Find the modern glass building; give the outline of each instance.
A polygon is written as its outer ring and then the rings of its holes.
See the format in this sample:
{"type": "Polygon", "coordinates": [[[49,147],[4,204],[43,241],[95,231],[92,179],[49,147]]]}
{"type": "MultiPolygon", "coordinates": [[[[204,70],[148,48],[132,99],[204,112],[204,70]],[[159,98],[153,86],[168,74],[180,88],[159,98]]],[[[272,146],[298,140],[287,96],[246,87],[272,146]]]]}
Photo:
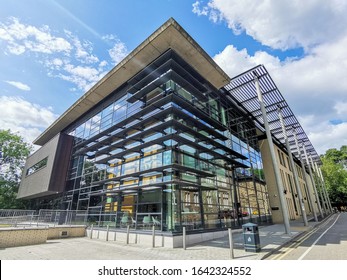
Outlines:
{"type": "MultiPolygon", "coordinates": [[[[112,98],[86,118],[68,128],[65,132],[74,137],[74,142],[66,189],[63,201],[68,209],[86,210],[98,220],[107,221],[116,219],[119,224],[126,223],[146,226],[147,221],[160,225],[160,229],[166,231],[180,231],[183,225],[190,229],[206,229],[223,227],[225,223],[231,223],[232,219],[249,211],[248,196],[255,198],[256,185],[247,186],[242,179],[238,189],[236,178],[239,172],[248,178],[251,174],[251,161],[256,170],[262,169],[261,160],[256,141],[252,141],[255,131],[251,122],[247,123],[246,118],[235,105],[204,79],[173,50],[169,49],[127,82],[127,89],[114,92],[112,98]],[[246,127],[250,131],[245,134],[246,127]]],[[[258,207],[252,207],[266,215],[264,196],[266,189],[259,184],[258,189],[261,199],[258,207]]]]}
{"type": "Polygon", "coordinates": [[[184,226],[188,231],[207,231],[240,226],[247,221],[254,221],[258,223],[272,223],[272,216],[259,142],[260,129],[252,115],[232,95],[229,89],[224,87],[231,80],[192,38],[171,18],[147,39],[53,123],[34,143],[43,146],[28,158],[18,197],[30,199],[37,208],[53,208],[65,210],[74,210],[85,213],[85,219],[100,226],[109,225],[118,228],[130,227],[139,230],[144,230],[154,226],[164,232],[181,233],[184,226]]]}

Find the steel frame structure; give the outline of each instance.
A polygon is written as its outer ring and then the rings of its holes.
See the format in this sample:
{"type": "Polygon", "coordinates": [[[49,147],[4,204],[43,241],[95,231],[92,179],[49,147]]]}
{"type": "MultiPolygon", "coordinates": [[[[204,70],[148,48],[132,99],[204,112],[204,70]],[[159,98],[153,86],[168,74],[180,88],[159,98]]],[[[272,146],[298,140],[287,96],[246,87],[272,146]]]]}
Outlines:
{"type": "MultiPolygon", "coordinates": [[[[263,96],[271,133],[276,140],[285,147],[285,139],[282,131],[280,119],[278,115],[278,108],[281,108],[284,124],[288,132],[291,132],[294,127],[296,130],[299,143],[305,146],[307,152],[311,155],[314,162],[321,164],[320,158],[304,130],[276,85],[263,64],[255,67],[234,77],[224,88],[236,102],[252,115],[256,122],[258,128],[263,132],[265,131],[263,119],[254,82],[254,77],[258,77],[259,83],[263,96]]],[[[288,139],[290,147],[290,151],[298,161],[299,157],[293,133],[288,133],[288,139]]]]}

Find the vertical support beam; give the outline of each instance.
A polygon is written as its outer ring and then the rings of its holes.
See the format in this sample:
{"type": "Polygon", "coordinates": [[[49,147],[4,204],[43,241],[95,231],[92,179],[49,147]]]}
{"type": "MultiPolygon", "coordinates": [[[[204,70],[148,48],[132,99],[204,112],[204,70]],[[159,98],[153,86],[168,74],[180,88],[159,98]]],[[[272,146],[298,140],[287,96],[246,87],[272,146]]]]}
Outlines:
{"type": "Polygon", "coordinates": [[[302,146],[304,153],[307,164],[309,171],[310,177],[312,184],[315,195],[316,201],[319,211],[320,214],[323,219],[324,217],[324,215],[321,206],[318,193],[315,182],[313,176],[309,160],[307,155],[306,148],[303,144],[302,146]]]}
{"type": "Polygon", "coordinates": [[[302,215],[304,226],[308,226],[307,214],[306,213],[305,206],[303,200],[300,184],[299,182],[297,170],[293,158],[289,143],[286,129],[284,124],[282,112],[280,108],[278,108],[278,113],[280,120],[282,128],[282,131],[285,139],[286,147],[288,154],[290,163],[292,170],[295,185],[299,200],[300,210],[302,215]]]}
{"type": "Polygon", "coordinates": [[[326,191],[326,196],[327,196],[329,207],[332,214],[333,212],[333,210],[329,196],[327,192],[327,190],[324,179],[322,172],[320,167],[318,167],[319,174],[323,183],[325,191],[326,191]]]}
{"type": "MultiPolygon", "coordinates": [[[[204,209],[202,201],[203,202],[202,192],[201,188],[199,188],[198,193],[200,208],[200,214],[201,212],[200,216],[202,228],[205,228],[204,209]]],[[[201,178],[197,179],[199,180],[199,184],[201,185],[201,178]]]]}
{"type": "Polygon", "coordinates": [[[314,165],[316,169],[317,175],[320,180],[322,184],[322,188],[327,206],[329,213],[333,213],[333,207],[332,209],[329,197],[325,184],[322,172],[318,166],[316,162],[315,161],[314,165]]]}
{"type": "Polygon", "coordinates": [[[314,201],[312,193],[308,185],[307,179],[306,176],[306,171],[304,163],[302,157],[301,150],[298,143],[296,131],[293,127],[293,133],[296,146],[301,164],[303,177],[305,183],[308,196],[308,198],[307,198],[311,206],[314,217],[315,222],[318,222],[318,219],[316,211],[314,205],[313,201],[314,201]]]}
{"type": "MultiPolygon", "coordinates": [[[[259,221],[261,221],[261,213],[259,203],[258,197],[258,193],[256,184],[255,179],[254,171],[252,162],[249,164],[251,164],[252,176],[253,185],[255,193],[257,206],[258,216],[259,221]]],[[[253,214],[250,211],[250,216],[251,218],[253,214]]],[[[248,146],[249,148],[249,145],[248,146]]]]}
{"type": "Polygon", "coordinates": [[[238,204],[239,204],[238,200],[237,189],[238,188],[236,180],[235,170],[233,167],[232,174],[233,188],[234,200],[233,205],[234,203],[234,210],[236,214],[237,220],[237,225],[240,226],[241,224],[240,220],[239,209],[238,204]]]}
{"type": "Polygon", "coordinates": [[[262,114],[264,125],[269,146],[269,148],[274,170],[276,183],[281,206],[284,225],[286,234],[291,234],[290,227],[289,219],[288,210],[286,202],[284,195],[284,190],[283,183],[281,179],[279,167],[276,158],[272,137],[268,123],[267,116],[259,83],[258,78],[254,75],[254,80],[257,92],[259,102],[262,114]]]}
{"type": "Polygon", "coordinates": [[[321,171],[318,166],[317,163],[313,163],[315,164],[315,169],[318,177],[321,183],[322,189],[322,191],[324,195],[326,203],[326,206],[329,213],[333,213],[332,209],[328,195],[327,191],[325,186],[324,179],[322,176],[321,171]]]}
{"type": "Polygon", "coordinates": [[[313,163],[313,161],[311,155],[310,156],[311,161],[315,168],[315,170],[317,177],[317,181],[318,179],[320,183],[322,196],[324,200],[325,204],[325,208],[326,214],[333,213],[330,210],[327,194],[325,188],[324,183],[321,177],[320,176],[318,169],[317,163],[313,163]]]}
{"type": "Polygon", "coordinates": [[[312,168],[314,177],[316,180],[318,191],[319,194],[321,198],[322,206],[322,207],[324,211],[325,215],[329,215],[328,214],[327,206],[325,198],[323,191],[323,188],[321,184],[320,178],[318,177],[317,172],[315,168],[315,166],[311,155],[310,153],[309,158],[312,168]]]}

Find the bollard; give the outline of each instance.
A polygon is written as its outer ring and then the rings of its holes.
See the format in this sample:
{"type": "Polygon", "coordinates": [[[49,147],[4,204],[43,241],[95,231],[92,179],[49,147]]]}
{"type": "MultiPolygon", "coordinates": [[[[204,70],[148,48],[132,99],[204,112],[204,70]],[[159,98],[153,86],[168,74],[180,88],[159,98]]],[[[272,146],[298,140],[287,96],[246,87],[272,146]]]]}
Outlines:
{"type": "Polygon", "coordinates": [[[93,231],[93,223],[91,226],[90,237],[90,239],[92,239],[93,231]]]}
{"type": "Polygon", "coordinates": [[[183,227],[183,249],[186,250],[186,227],[183,227]]]}
{"type": "Polygon", "coordinates": [[[130,229],[130,225],[127,225],[127,233],[126,240],[126,244],[129,244],[129,239],[130,229]]]}
{"type": "Polygon", "coordinates": [[[155,246],[155,227],[153,224],[152,229],[152,248],[156,247],[155,246]]]}
{"type": "Polygon", "coordinates": [[[233,259],[234,259],[233,244],[232,232],[231,228],[228,228],[229,241],[230,251],[230,258],[233,259]]]}
{"type": "Polygon", "coordinates": [[[109,225],[107,225],[107,230],[106,237],[106,241],[108,241],[109,235],[109,225]]]}

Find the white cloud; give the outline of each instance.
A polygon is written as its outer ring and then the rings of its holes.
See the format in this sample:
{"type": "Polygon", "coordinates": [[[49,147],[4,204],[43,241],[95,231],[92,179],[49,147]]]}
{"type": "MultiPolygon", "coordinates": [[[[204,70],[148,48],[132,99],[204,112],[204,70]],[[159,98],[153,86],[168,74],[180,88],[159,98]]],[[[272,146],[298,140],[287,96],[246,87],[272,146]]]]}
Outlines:
{"type": "Polygon", "coordinates": [[[227,45],[223,51],[218,54],[214,56],[214,59],[227,74],[231,77],[235,76],[251,68],[260,64],[265,64],[267,68],[271,69],[278,68],[281,63],[279,59],[268,54],[268,53],[260,51],[256,52],[254,56],[249,55],[246,49],[238,50],[232,45],[227,45]]]}
{"type": "Polygon", "coordinates": [[[347,43],[347,17],[343,16],[347,13],[347,2],[338,0],[328,1],[323,2],[318,0],[302,1],[277,1],[273,0],[263,1],[232,1],[210,0],[206,5],[202,6],[202,2],[197,1],[192,11],[198,14],[197,9],[208,11],[207,15],[211,21],[216,22],[223,20],[227,22],[229,27],[236,34],[244,32],[260,42],[264,45],[283,50],[300,46],[305,50],[304,56],[300,58],[290,58],[282,61],[264,51],[259,51],[251,56],[246,49],[238,50],[232,45],[227,46],[213,58],[231,77],[262,63],[267,69],[309,137],[315,148],[322,154],[326,149],[333,147],[337,148],[346,143],[347,87],[347,80],[345,76],[347,69],[347,54],[345,50],[347,43]]]}
{"type": "Polygon", "coordinates": [[[101,39],[105,41],[110,42],[118,40],[118,37],[116,35],[112,34],[106,34],[108,35],[103,35],[101,39]]]}
{"type": "Polygon", "coordinates": [[[99,58],[92,54],[93,50],[93,45],[90,41],[85,41],[81,42],[77,37],[70,32],[65,30],[66,35],[69,37],[73,44],[75,48],[74,50],[75,52],[75,58],[81,62],[85,64],[91,64],[99,62],[99,58]]]}
{"type": "Polygon", "coordinates": [[[56,58],[52,60],[53,65],[57,66],[55,67],[60,67],[64,64],[63,60],[59,59],[60,58],[56,58]]]}
{"type": "Polygon", "coordinates": [[[347,37],[345,39],[331,43],[323,44],[314,48],[310,54],[298,60],[289,60],[282,62],[277,58],[270,55],[265,52],[256,52],[253,57],[244,49],[239,51],[234,47],[230,45],[214,57],[215,61],[232,77],[259,64],[264,64],[284,97],[305,130],[314,146],[320,153],[324,153],[325,150],[332,147],[338,148],[346,142],[346,123],[336,125],[329,122],[332,120],[338,120],[347,121],[347,82],[344,76],[347,71],[347,54],[344,53],[343,49],[347,42],[347,37]]]}
{"type": "Polygon", "coordinates": [[[103,35],[102,39],[110,45],[113,45],[111,49],[108,50],[108,52],[114,64],[118,64],[128,53],[128,51],[126,45],[115,35],[113,34],[103,35]]]}
{"type": "Polygon", "coordinates": [[[23,83],[16,81],[4,81],[7,83],[21,90],[25,91],[29,91],[32,89],[29,86],[23,83]]]}
{"type": "Polygon", "coordinates": [[[331,148],[335,148],[339,149],[343,145],[347,144],[347,122],[343,122],[339,124],[333,124],[328,121],[317,121],[316,115],[308,115],[301,117],[299,115],[298,119],[301,124],[306,132],[308,137],[311,141],[316,149],[318,154],[323,154],[327,150],[331,148]]]}
{"type": "MultiPolygon", "coordinates": [[[[54,78],[60,78],[73,84],[75,86],[70,90],[75,91],[79,90],[86,91],[92,87],[100,78],[104,76],[111,66],[106,60],[101,61],[93,52],[93,44],[86,40],[82,40],[68,30],[64,30],[63,36],[55,36],[48,26],[43,26],[39,28],[31,25],[21,23],[18,18],[11,18],[7,23],[0,23],[0,40],[4,41],[5,45],[4,51],[8,55],[21,55],[35,53],[37,60],[46,68],[48,76],[54,78]]],[[[102,40],[112,46],[108,53],[113,63],[117,63],[127,55],[127,49],[125,44],[119,40],[117,36],[111,34],[103,37],[102,40]]]]}
{"type": "Polygon", "coordinates": [[[198,1],[193,4],[193,12],[199,15],[206,15],[214,22],[224,19],[236,35],[245,32],[264,45],[277,49],[287,49],[299,46],[309,49],[311,47],[324,42],[329,38],[329,40],[335,40],[339,39],[341,35],[345,34],[347,23],[346,10],[347,12],[347,2],[342,0],[333,0],[329,1],[313,0],[308,1],[292,0],[279,1],[277,0],[263,0],[259,1],[249,0],[231,0],[227,1],[221,0],[210,0],[207,5],[203,6],[202,2],[198,1]]]}
{"type": "Polygon", "coordinates": [[[100,68],[102,68],[108,65],[108,62],[104,60],[100,62],[99,67],[100,68]]]}
{"type": "Polygon", "coordinates": [[[193,8],[193,13],[197,14],[199,16],[204,15],[202,16],[206,16],[210,13],[210,9],[207,6],[200,8],[200,3],[201,2],[197,1],[196,2],[192,4],[193,8]]]}
{"type": "Polygon", "coordinates": [[[61,79],[71,82],[77,85],[79,89],[84,89],[82,90],[86,91],[92,87],[100,78],[100,71],[94,68],[86,66],[75,66],[71,64],[65,64],[64,69],[65,73],[62,73],[58,74],[61,79]]]}
{"type": "Polygon", "coordinates": [[[9,44],[8,47],[9,52],[16,55],[20,55],[26,52],[24,51],[26,50],[24,46],[19,45],[15,43],[11,43],[13,44],[9,44]]]}
{"type": "Polygon", "coordinates": [[[48,26],[44,26],[40,28],[35,27],[30,25],[25,25],[19,22],[18,18],[12,18],[10,23],[6,24],[0,22],[0,39],[7,42],[7,50],[11,53],[17,55],[22,54],[27,51],[34,52],[50,54],[56,52],[70,52],[72,47],[70,43],[63,38],[53,36],[48,26]]]}
{"type": "Polygon", "coordinates": [[[0,127],[3,129],[9,129],[14,132],[19,132],[20,134],[26,141],[31,143],[35,138],[57,118],[57,115],[53,113],[52,108],[43,107],[37,104],[31,103],[22,98],[5,96],[0,96],[0,127]]]}
{"type": "Polygon", "coordinates": [[[337,114],[344,117],[347,121],[347,102],[339,102],[335,104],[334,109],[335,109],[337,114]]]}
{"type": "Polygon", "coordinates": [[[123,42],[117,41],[114,45],[108,52],[111,58],[114,63],[114,64],[118,64],[128,53],[126,45],[123,42]]]}

